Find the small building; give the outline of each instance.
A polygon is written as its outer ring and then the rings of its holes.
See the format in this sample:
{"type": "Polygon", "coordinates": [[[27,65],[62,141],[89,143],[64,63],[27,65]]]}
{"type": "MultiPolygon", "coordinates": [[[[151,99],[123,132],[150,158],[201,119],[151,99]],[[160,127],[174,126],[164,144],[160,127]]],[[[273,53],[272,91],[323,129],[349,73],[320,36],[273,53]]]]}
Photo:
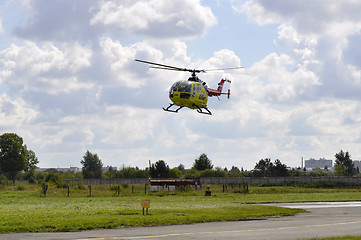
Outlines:
{"type": "Polygon", "coordinates": [[[357,169],[360,173],[361,169],[361,161],[357,160],[355,160],[353,161],[354,167],[356,170],[357,172],[357,169]]]}
{"type": "Polygon", "coordinates": [[[322,169],[334,170],[333,169],[332,160],[326,160],[325,158],[321,158],[318,160],[316,160],[312,158],[308,159],[310,160],[305,160],[305,168],[308,170],[313,170],[317,168],[322,169]]]}
{"type": "Polygon", "coordinates": [[[191,178],[187,179],[149,179],[150,187],[150,191],[153,192],[164,191],[175,191],[176,187],[183,186],[192,186],[196,188],[196,189],[201,186],[199,178],[191,178]]]}
{"type": "Polygon", "coordinates": [[[102,167],[102,172],[105,173],[110,171],[111,170],[113,171],[117,171],[117,167],[115,167],[107,165],[106,167],[102,167]]]}

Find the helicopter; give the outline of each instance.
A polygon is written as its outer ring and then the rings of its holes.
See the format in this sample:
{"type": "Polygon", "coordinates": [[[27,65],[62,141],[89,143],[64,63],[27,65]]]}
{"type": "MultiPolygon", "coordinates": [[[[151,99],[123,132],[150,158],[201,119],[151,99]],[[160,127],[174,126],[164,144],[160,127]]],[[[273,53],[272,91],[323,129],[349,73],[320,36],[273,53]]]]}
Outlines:
{"type": "Polygon", "coordinates": [[[207,107],[208,97],[219,96],[223,95],[227,95],[228,99],[230,98],[230,89],[226,92],[222,92],[223,87],[225,82],[231,83],[231,81],[225,78],[221,79],[221,80],[218,84],[218,88],[214,89],[208,88],[207,83],[199,79],[196,73],[205,73],[209,71],[229,70],[234,69],[239,69],[244,67],[235,67],[231,68],[203,70],[195,69],[181,68],[138,59],[135,59],[135,61],[143,63],[149,64],[151,68],[166,70],[180,71],[184,71],[191,72],[191,76],[186,80],[176,81],[171,87],[169,91],[169,97],[172,102],[169,106],[162,109],[165,111],[176,113],[181,109],[185,107],[192,109],[196,109],[198,113],[212,115],[211,111],[207,107]],[[174,106],[177,106],[176,110],[170,109],[174,106]]]}

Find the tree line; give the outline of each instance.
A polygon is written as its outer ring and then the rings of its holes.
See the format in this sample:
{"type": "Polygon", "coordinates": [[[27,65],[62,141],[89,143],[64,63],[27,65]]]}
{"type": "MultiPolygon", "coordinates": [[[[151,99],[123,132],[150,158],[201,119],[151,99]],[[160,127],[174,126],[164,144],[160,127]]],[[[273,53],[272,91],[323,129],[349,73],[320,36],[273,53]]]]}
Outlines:
{"type": "Polygon", "coordinates": [[[277,158],[273,163],[270,158],[260,159],[256,164],[253,170],[249,171],[245,171],[233,165],[230,169],[213,166],[212,160],[208,158],[207,154],[203,153],[195,159],[191,168],[186,170],[182,163],[178,167],[172,168],[163,160],[159,160],[144,169],[140,169],[137,167],[123,167],[119,170],[113,169],[111,166],[107,172],[102,172],[103,163],[97,154],[87,151],[80,162],[82,165],[82,173],[48,173],[36,172],[36,166],[39,162],[34,152],[23,143],[23,139],[16,134],[12,133],[6,133],[0,136],[0,184],[6,180],[26,180],[30,182],[49,181],[59,182],[59,178],[63,179],[96,179],[103,178],[107,179],[116,178],[189,178],[212,177],[270,177],[303,176],[354,176],[359,174],[359,169],[354,167],[350,154],[342,150],[335,154],[335,171],[332,172],[326,169],[317,169],[313,171],[308,171],[299,168],[295,169],[290,169],[277,158]]]}

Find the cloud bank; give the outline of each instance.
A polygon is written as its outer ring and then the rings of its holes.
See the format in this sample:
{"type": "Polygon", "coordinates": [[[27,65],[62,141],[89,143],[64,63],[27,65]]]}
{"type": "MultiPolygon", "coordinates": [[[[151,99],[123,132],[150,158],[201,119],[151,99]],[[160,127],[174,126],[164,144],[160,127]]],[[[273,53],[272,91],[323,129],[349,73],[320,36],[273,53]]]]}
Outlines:
{"type": "MultiPolygon", "coordinates": [[[[41,167],[78,166],[86,150],[97,153],[106,165],[147,167],[148,160],[156,161],[163,158],[173,168],[181,163],[190,168],[194,159],[204,152],[208,154],[216,166],[252,169],[260,158],[278,158],[289,166],[299,166],[301,157],[330,158],[341,149],[350,152],[354,159],[360,159],[361,111],[360,99],[361,79],[359,40],[361,25],[360,15],[361,5],[358,1],[316,1],[299,3],[291,1],[232,1],[218,4],[232,4],[233,10],[228,14],[245,16],[249,26],[262,30],[266,26],[273,26],[278,39],[264,39],[274,43],[279,52],[271,51],[264,57],[254,62],[243,72],[227,72],[199,76],[213,88],[223,76],[232,79],[232,95],[231,100],[211,98],[208,103],[214,116],[208,117],[186,109],[178,114],[167,114],[160,109],[168,104],[168,89],[174,81],[187,78],[189,74],[150,69],[145,65],[133,61],[137,58],[183,67],[207,69],[239,66],[247,56],[226,47],[213,52],[207,57],[195,59],[187,49],[187,42],[207,37],[207,32],[221,23],[222,15],[216,15],[217,5],[198,1],[66,1],[48,1],[42,0],[22,1],[10,0],[1,5],[0,34],[5,37],[0,50],[0,132],[15,132],[24,138],[25,143],[38,155],[41,167]],[[8,13],[12,10],[23,13],[22,21],[18,22],[8,13]]],[[[256,50],[258,46],[249,45],[256,50]]]]}

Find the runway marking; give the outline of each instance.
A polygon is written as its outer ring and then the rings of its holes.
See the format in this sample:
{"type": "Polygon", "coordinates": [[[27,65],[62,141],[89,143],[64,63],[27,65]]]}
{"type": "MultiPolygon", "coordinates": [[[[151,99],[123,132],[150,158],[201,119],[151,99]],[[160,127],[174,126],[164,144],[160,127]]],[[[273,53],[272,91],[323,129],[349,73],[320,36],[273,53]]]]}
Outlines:
{"type": "Polygon", "coordinates": [[[158,235],[142,236],[114,237],[107,237],[93,238],[93,237],[78,239],[73,239],[76,240],[113,240],[134,239],[143,239],[162,238],[176,236],[200,235],[211,234],[218,234],[233,233],[250,232],[273,231],[280,230],[295,229],[308,228],[319,227],[336,226],[341,225],[356,224],[360,224],[361,222],[361,221],[356,221],[352,222],[345,222],[337,223],[319,224],[312,225],[296,226],[285,227],[271,228],[250,229],[242,230],[233,230],[225,231],[203,232],[199,232],[181,233],[177,233],[158,235]]]}
{"type": "Polygon", "coordinates": [[[266,205],[277,206],[289,208],[300,208],[304,209],[317,208],[330,208],[349,207],[361,207],[361,202],[359,201],[355,202],[327,202],[307,203],[295,203],[275,204],[264,204],[266,205]]]}

